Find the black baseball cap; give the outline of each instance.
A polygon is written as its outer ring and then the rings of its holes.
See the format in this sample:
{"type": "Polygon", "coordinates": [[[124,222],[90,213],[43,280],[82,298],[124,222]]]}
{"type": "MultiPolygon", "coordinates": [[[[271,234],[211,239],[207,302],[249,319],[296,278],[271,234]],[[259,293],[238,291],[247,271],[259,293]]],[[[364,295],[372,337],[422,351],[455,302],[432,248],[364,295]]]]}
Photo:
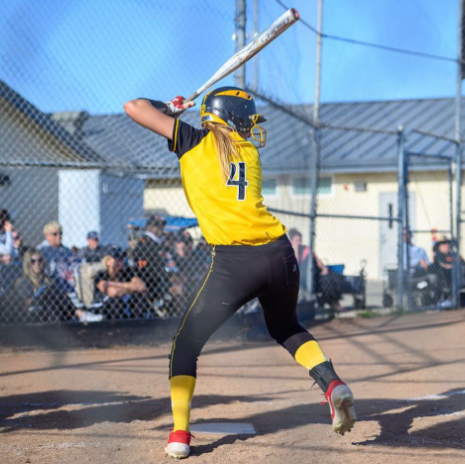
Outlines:
{"type": "Polygon", "coordinates": [[[111,247],[108,251],[107,255],[108,254],[111,257],[115,259],[124,259],[125,256],[123,251],[118,247],[111,247]]]}

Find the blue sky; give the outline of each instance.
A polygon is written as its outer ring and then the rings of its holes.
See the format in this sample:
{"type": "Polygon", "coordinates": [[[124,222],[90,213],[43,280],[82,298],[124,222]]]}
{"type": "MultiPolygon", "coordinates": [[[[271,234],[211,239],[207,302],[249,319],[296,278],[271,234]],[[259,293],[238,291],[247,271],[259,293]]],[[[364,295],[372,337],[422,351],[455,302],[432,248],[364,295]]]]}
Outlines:
{"type": "MultiPolygon", "coordinates": [[[[124,101],[141,96],[159,99],[168,99],[179,94],[189,95],[207,79],[234,51],[234,0],[10,0],[1,4],[0,23],[2,38],[0,45],[0,78],[45,112],[85,109],[94,114],[121,112],[124,101]]],[[[326,39],[323,44],[322,79],[322,101],[347,101],[442,97],[454,95],[456,74],[455,63],[404,55],[326,39]]],[[[455,58],[457,46],[458,0],[324,0],[324,33],[455,58]]],[[[268,94],[289,103],[312,102],[314,97],[315,73],[315,35],[301,24],[296,24],[258,55],[259,85],[268,94]]],[[[260,0],[259,28],[264,29],[285,10],[274,0],[260,0]]],[[[316,0],[282,0],[285,4],[297,8],[304,20],[316,27],[316,0]]],[[[253,0],[248,0],[248,32],[253,33],[253,0]]],[[[247,79],[253,83],[254,68],[251,62],[247,67],[247,79]]],[[[232,76],[223,82],[233,84],[232,76]]]]}

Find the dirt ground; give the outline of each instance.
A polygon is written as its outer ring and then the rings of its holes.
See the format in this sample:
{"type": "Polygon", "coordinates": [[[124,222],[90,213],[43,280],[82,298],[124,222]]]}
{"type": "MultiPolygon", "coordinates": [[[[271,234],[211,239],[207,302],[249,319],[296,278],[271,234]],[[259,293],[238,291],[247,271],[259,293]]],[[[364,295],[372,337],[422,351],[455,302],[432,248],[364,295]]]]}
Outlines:
{"type": "MultiPolygon", "coordinates": [[[[338,436],[331,431],[328,405],[319,405],[323,397],[304,369],[294,363],[289,354],[271,341],[253,342],[228,341],[208,343],[201,358],[192,418],[193,423],[224,422],[244,422],[254,424],[256,435],[232,435],[196,434],[189,463],[323,464],[340,463],[463,463],[465,459],[465,315],[463,311],[366,319],[334,320],[311,329],[335,364],[340,376],[350,384],[354,392],[359,420],[350,435],[338,436]]],[[[29,463],[58,463],[81,464],[86,462],[107,464],[164,463],[173,462],[162,452],[171,422],[168,383],[167,379],[169,342],[156,346],[57,351],[3,349],[0,354],[0,464],[29,463]]]]}

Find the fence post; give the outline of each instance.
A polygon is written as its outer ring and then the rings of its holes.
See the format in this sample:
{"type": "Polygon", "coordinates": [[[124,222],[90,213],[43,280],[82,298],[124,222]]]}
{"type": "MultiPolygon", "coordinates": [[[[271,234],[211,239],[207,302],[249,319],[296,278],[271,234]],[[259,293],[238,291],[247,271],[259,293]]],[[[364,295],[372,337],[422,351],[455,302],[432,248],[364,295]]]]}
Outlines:
{"type": "Polygon", "coordinates": [[[404,175],[403,194],[404,198],[403,225],[403,230],[405,230],[406,243],[405,248],[405,262],[404,285],[404,292],[406,288],[407,311],[412,312],[412,291],[411,268],[410,242],[411,236],[409,205],[409,193],[408,189],[409,177],[409,172],[410,158],[408,152],[407,154],[404,149],[404,175]]]}
{"type": "Polygon", "coordinates": [[[403,240],[404,218],[405,192],[405,162],[404,139],[404,128],[401,126],[398,127],[398,141],[397,139],[398,147],[398,212],[397,216],[398,230],[398,254],[397,293],[397,305],[399,312],[402,312],[404,308],[404,282],[403,275],[404,261],[403,240]]]}
{"type": "MultiPolygon", "coordinates": [[[[235,5],[235,49],[237,53],[240,50],[245,46],[246,42],[246,0],[236,0],[235,5]]],[[[245,88],[246,78],[246,66],[244,65],[239,68],[234,76],[237,86],[241,88],[245,88]]]]}
{"type": "Polygon", "coordinates": [[[465,67],[463,61],[465,53],[463,40],[464,0],[459,0],[458,5],[458,29],[457,37],[458,41],[457,54],[457,70],[455,104],[455,137],[457,145],[456,150],[456,226],[455,232],[456,244],[452,270],[453,286],[453,303],[456,308],[460,308],[461,269],[460,247],[461,241],[461,175],[462,166],[461,139],[461,114],[462,82],[465,76],[465,67]]]}
{"type": "Polygon", "coordinates": [[[317,290],[314,286],[313,274],[314,270],[313,258],[315,243],[315,234],[317,214],[317,195],[320,167],[320,149],[321,131],[318,126],[319,122],[320,95],[321,73],[322,26],[323,8],[323,0],[318,0],[317,44],[316,51],[315,101],[313,107],[313,120],[312,137],[314,157],[311,167],[311,185],[310,228],[309,247],[310,251],[307,266],[307,280],[306,278],[307,292],[306,297],[307,301],[316,301],[316,294],[317,290]]]}
{"type": "Polygon", "coordinates": [[[462,269],[460,249],[461,245],[461,196],[462,170],[461,166],[462,160],[462,149],[460,141],[456,148],[456,222],[456,229],[455,234],[456,248],[453,270],[453,276],[455,285],[455,289],[453,303],[456,308],[460,308],[460,291],[462,283],[462,269]]]}
{"type": "Polygon", "coordinates": [[[452,257],[451,282],[452,290],[451,301],[452,307],[456,308],[458,300],[458,291],[459,287],[458,280],[458,261],[459,253],[456,247],[455,236],[454,232],[453,195],[453,174],[452,169],[454,161],[452,158],[449,164],[449,198],[450,206],[449,204],[450,216],[450,250],[452,257]]]}
{"type": "Polygon", "coordinates": [[[315,234],[317,215],[317,197],[318,181],[320,165],[320,129],[314,127],[312,130],[312,138],[314,150],[313,151],[314,157],[311,170],[311,196],[310,227],[309,248],[310,252],[307,264],[307,269],[306,284],[307,292],[306,297],[307,301],[315,301],[316,288],[312,288],[314,287],[313,271],[314,272],[313,256],[315,245],[315,234]]]}

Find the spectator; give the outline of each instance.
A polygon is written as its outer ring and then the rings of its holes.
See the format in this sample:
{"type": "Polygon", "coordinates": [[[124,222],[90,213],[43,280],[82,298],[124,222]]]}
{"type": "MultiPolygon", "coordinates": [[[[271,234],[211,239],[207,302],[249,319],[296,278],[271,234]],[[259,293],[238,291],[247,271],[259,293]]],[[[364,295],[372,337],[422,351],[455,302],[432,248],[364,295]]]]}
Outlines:
{"type": "Polygon", "coordinates": [[[340,302],[343,292],[342,290],[343,286],[343,276],[331,270],[323,264],[321,260],[314,254],[313,256],[314,264],[314,271],[316,275],[317,290],[320,295],[319,302],[323,305],[328,304],[333,312],[336,311],[343,311],[340,302]]]}
{"type": "Polygon", "coordinates": [[[201,236],[198,241],[196,248],[196,250],[201,251],[207,256],[209,257],[209,264],[211,260],[210,258],[212,254],[212,247],[208,244],[203,236],[201,236]]]}
{"type": "Polygon", "coordinates": [[[8,264],[9,261],[14,252],[13,238],[12,233],[14,228],[10,220],[10,216],[7,210],[1,208],[0,213],[0,263],[8,264]]]}
{"type": "Polygon", "coordinates": [[[11,292],[14,287],[14,284],[17,279],[22,276],[23,270],[22,272],[23,267],[22,260],[26,247],[22,246],[22,239],[18,231],[14,230],[12,231],[13,245],[13,251],[9,254],[3,255],[2,260],[3,266],[0,266],[0,295],[5,295],[11,292]]]}
{"type": "Polygon", "coordinates": [[[152,304],[155,312],[160,316],[165,315],[169,312],[172,298],[170,291],[171,284],[170,278],[177,270],[171,254],[166,250],[164,242],[164,228],[166,224],[165,219],[158,215],[154,215],[148,218],[144,232],[134,250],[133,255],[138,277],[146,284],[148,298],[152,304]]]}
{"type": "Polygon", "coordinates": [[[101,246],[99,242],[99,235],[97,231],[90,231],[87,235],[87,246],[82,248],[76,255],[84,262],[93,263],[100,262],[106,254],[106,248],[101,246]]]}
{"type": "Polygon", "coordinates": [[[206,268],[207,260],[200,257],[206,257],[201,250],[194,251],[193,240],[187,231],[183,230],[169,235],[169,240],[172,245],[173,255],[176,271],[170,278],[171,283],[170,292],[178,301],[172,303],[176,306],[182,306],[184,302],[188,299],[196,284],[204,275],[206,268]]]}
{"type": "Polygon", "coordinates": [[[154,214],[148,218],[146,223],[145,230],[141,238],[145,237],[149,237],[159,245],[162,246],[165,236],[165,232],[166,220],[161,216],[154,214]]]}
{"type": "Polygon", "coordinates": [[[22,259],[23,255],[26,250],[28,248],[24,246],[22,237],[19,231],[14,230],[12,231],[13,243],[13,247],[14,249],[12,255],[13,258],[17,258],[22,259]]]}
{"type": "Polygon", "coordinates": [[[174,259],[177,268],[181,276],[187,294],[203,276],[208,269],[210,264],[210,257],[204,253],[202,249],[198,248],[194,248],[193,240],[190,234],[185,230],[176,233],[174,237],[174,259]]]}
{"type": "Polygon", "coordinates": [[[136,276],[133,270],[125,265],[123,252],[118,247],[113,247],[103,259],[106,269],[98,273],[95,279],[95,286],[103,297],[103,307],[102,311],[107,317],[116,319],[132,317],[144,317],[149,305],[143,296],[146,291],[146,285],[140,278],[136,276]]]}
{"type": "MultiPolygon", "coordinates": [[[[342,310],[340,303],[342,296],[342,292],[343,276],[331,270],[321,262],[322,261],[313,253],[313,284],[318,296],[318,302],[323,306],[327,303],[332,310],[342,310]]],[[[302,234],[294,228],[289,230],[288,235],[299,265],[300,271],[300,283],[301,289],[307,289],[307,274],[308,258],[310,254],[310,250],[308,246],[302,245],[302,234]]]]}
{"type": "Polygon", "coordinates": [[[127,262],[130,267],[135,267],[136,264],[134,258],[134,251],[137,246],[139,240],[135,234],[131,234],[131,232],[130,231],[130,236],[128,239],[128,246],[125,251],[126,257],[127,262]]]}
{"type": "Polygon", "coordinates": [[[412,233],[407,234],[406,230],[403,230],[403,236],[404,270],[407,270],[407,244],[408,246],[410,262],[410,272],[411,276],[416,277],[420,277],[425,275],[428,269],[430,262],[427,255],[425,250],[422,248],[412,244],[412,233]]]}
{"type": "Polygon", "coordinates": [[[288,235],[293,249],[299,265],[300,273],[300,286],[301,290],[305,290],[307,287],[307,268],[308,258],[310,251],[309,247],[302,245],[302,234],[297,229],[293,228],[288,231],[288,235]]]}
{"type": "Polygon", "coordinates": [[[434,257],[434,261],[428,268],[428,272],[436,276],[435,297],[435,304],[439,303],[443,295],[446,299],[440,303],[444,307],[450,307],[451,305],[450,297],[452,289],[452,263],[451,242],[444,237],[443,240],[436,242],[433,248],[434,257]]]}
{"type": "Polygon", "coordinates": [[[65,247],[62,243],[63,230],[59,222],[53,221],[46,224],[43,231],[45,239],[37,248],[41,252],[48,264],[50,275],[57,278],[65,291],[71,291],[74,287],[74,268],[76,264],[75,257],[69,248],[65,247]]]}
{"type": "Polygon", "coordinates": [[[2,256],[1,263],[5,265],[9,265],[16,261],[20,261],[23,255],[27,248],[22,246],[22,239],[16,231],[12,231],[13,239],[13,250],[11,254],[7,254],[2,256]]]}
{"type": "Polygon", "coordinates": [[[21,322],[38,322],[61,321],[69,320],[75,315],[82,321],[90,322],[92,321],[101,320],[101,317],[81,310],[76,311],[70,299],[63,291],[54,277],[50,277],[46,271],[46,262],[44,257],[39,250],[32,249],[25,251],[23,259],[23,276],[15,282],[13,300],[16,307],[20,308],[20,318],[21,322]]]}

